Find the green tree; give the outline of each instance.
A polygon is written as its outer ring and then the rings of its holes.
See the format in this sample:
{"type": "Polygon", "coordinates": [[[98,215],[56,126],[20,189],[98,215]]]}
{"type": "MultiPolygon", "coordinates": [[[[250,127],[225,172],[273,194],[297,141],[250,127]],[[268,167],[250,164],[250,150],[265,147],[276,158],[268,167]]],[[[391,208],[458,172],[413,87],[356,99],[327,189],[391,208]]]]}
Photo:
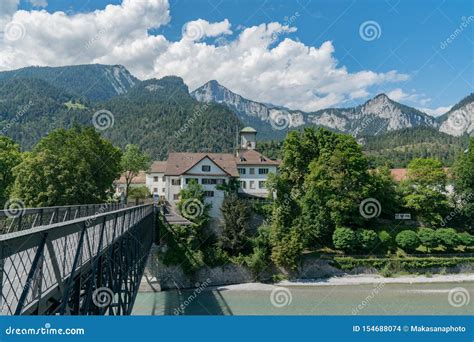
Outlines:
{"type": "Polygon", "coordinates": [[[374,251],[378,245],[379,245],[380,241],[377,234],[374,230],[360,229],[356,230],[356,235],[358,246],[362,251],[367,252],[374,252],[374,251]]]}
{"type": "Polygon", "coordinates": [[[301,235],[294,229],[287,234],[285,234],[281,240],[275,243],[272,249],[272,253],[271,258],[276,265],[290,268],[292,270],[296,270],[298,266],[298,261],[300,257],[303,250],[303,243],[301,239],[301,235]]]}
{"type": "Polygon", "coordinates": [[[127,200],[129,193],[129,189],[132,182],[134,178],[138,176],[139,172],[148,170],[151,164],[150,157],[146,153],[142,153],[138,145],[128,144],[125,148],[121,161],[121,167],[124,174],[125,182],[125,196],[127,200]]]}
{"type": "Polygon", "coordinates": [[[13,189],[12,196],[22,199],[29,206],[47,206],[98,203],[106,201],[112,194],[112,184],[120,175],[120,167],[121,151],[103,138],[93,129],[76,126],[68,130],[60,129],[53,131],[39,142],[30,153],[26,153],[22,161],[14,170],[16,178],[13,189]]]}
{"type": "Polygon", "coordinates": [[[133,187],[129,189],[129,197],[135,199],[144,199],[149,197],[150,196],[151,196],[149,189],[145,186],[140,186],[138,187],[133,187]]]}
{"type": "Polygon", "coordinates": [[[332,237],[334,246],[337,249],[343,250],[345,252],[350,252],[354,251],[357,245],[357,240],[356,233],[352,229],[344,227],[339,227],[335,229],[332,237]]]}
{"type": "Polygon", "coordinates": [[[456,231],[452,228],[442,228],[437,230],[436,231],[436,236],[440,243],[446,247],[447,249],[452,250],[460,244],[460,239],[456,231]]]}
{"type": "Polygon", "coordinates": [[[323,148],[318,159],[313,160],[309,166],[309,174],[306,175],[304,185],[304,195],[300,200],[302,226],[308,237],[309,243],[330,243],[333,230],[338,226],[342,226],[362,224],[364,219],[359,212],[359,204],[368,197],[370,180],[367,170],[367,160],[363,155],[357,142],[351,136],[339,135],[334,146],[330,149],[323,148]]]}
{"type": "Polygon", "coordinates": [[[459,157],[456,161],[454,167],[454,181],[457,198],[457,204],[460,208],[461,213],[463,217],[460,221],[465,227],[470,229],[471,233],[474,232],[474,138],[470,138],[470,147],[463,153],[459,157]]]}
{"type": "Polygon", "coordinates": [[[0,209],[4,209],[3,208],[6,202],[9,198],[15,178],[13,172],[13,168],[18,165],[21,161],[21,154],[19,145],[15,144],[12,140],[4,136],[0,136],[0,209]]]}
{"type": "Polygon", "coordinates": [[[470,234],[467,232],[463,232],[458,234],[459,239],[460,243],[461,244],[465,246],[473,246],[474,244],[474,236],[470,234]]]}
{"type": "Polygon", "coordinates": [[[244,201],[238,198],[238,194],[232,193],[226,195],[223,201],[221,208],[224,224],[222,233],[219,238],[219,243],[220,247],[231,255],[237,255],[250,247],[250,245],[247,245],[249,234],[251,213],[249,205],[244,201]]]}
{"type": "Polygon", "coordinates": [[[429,228],[420,228],[418,232],[418,236],[423,246],[427,247],[429,251],[431,248],[436,248],[439,244],[439,240],[434,230],[429,228]]]}
{"type": "Polygon", "coordinates": [[[408,252],[412,252],[416,250],[416,248],[420,245],[420,241],[417,234],[413,231],[409,230],[404,230],[397,234],[397,235],[395,239],[399,247],[408,252]]]}
{"type": "Polygon", "coordinates": [[[194,223],[199,227],[203,227],[207,225],[209,221],[209,211],[212,205],[205,202],[205,195],[203,187],[199,184],[193,178],[188,184],[186,188],[183,188],[180,192],[180,199],[177,204],[178,209],[182,216],[188,219],[194,223]]]}
{"type": "Polygon", "coordinates": [[[405,207],[415,213],[418,219],[428,225],[435,226],[442,222],[449,209],[449,202],[445,193],[447,178],[446,172],[443,170],[441,162],[435,159],[424,159],[418,158],[411,161],[408,166],[407,175],[407,180],[403,182],[401,186],[404,199],[404,203],[405,207]]]}

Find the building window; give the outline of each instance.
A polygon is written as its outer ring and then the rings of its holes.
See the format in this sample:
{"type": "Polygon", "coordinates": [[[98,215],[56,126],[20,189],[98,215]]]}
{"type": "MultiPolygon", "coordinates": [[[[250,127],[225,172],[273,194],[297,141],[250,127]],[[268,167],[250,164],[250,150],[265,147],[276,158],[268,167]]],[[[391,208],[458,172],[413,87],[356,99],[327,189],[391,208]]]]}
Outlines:
{"type": "Polygon", "coordinates": [[[265,181],[259,181],[259,187],[260,189],[264,189],[265,187],[265,181]]]}
{"type": "Polygon", "coordinates": [[[204,191],[204,196],[207,197],[214,197],[214,191],[204,191]]]}
{"type": "Polygon", "coordinates": [[[173,196],[173,200],[179,200],[179,194],[174,194],[173,196]]]}
{"type": "Polygon", "coordinates": [[[156,193],[158,192],[158,188],[153,188],[153,192],[156,193]]]}
{"type": "Polygon", "coordinates": [[[158,176],[154,176],[153,179],[154,182],[158,182],[159,178],[158,176]]]}
{"type": "Polygon", "coordinates": [[[165,188],[162,188],[162,192],[164,193],[165,192],[165,188]]]}
{"type": "Polygon", "coordinates": [[[250,187],[249,185],[250,189],[255,189],[255,181],[250,181],[250,187]]]}
{"type": "Polygon", "coordinates": [[[238,168],[238,173],[241,175],[245,175],[246,173],[246,169],[244,168],[238,168]]]}
{"type": "Polygon", "coordinates": [[[162,177],[162,181],[165,182],[165,177],[162,177]]]}
{"type": "Polygon", "coordinates": [[[179,185],[177,186],[181,185],[181,180],[179,179],[172,179],[172,185],[179,185]]]}
{"type": "Polygon", "coordinates": [[[211,166],[209,165],[202,165],[202,171],[205,172],[210,172],[211,170],[211,166]]]}
{"type": "Polygon", "coordinates": [[[246,189],[246,181],[240,181],[240,186],[242,189],[246,189]]]}
{"type": "Polygon", "coordinates": [[[249,174],[253,175],[254,173],[255,175],[255,168],[249,168],[249,174]]]}
{"type": "Polygon", "coordinates": [[[194,182],[198,183],[198,179],[196,178],[186,178],[186,184],[188,184],[192,181],[196,181],[194,182]]]}
{"type": "Polygon", "coordinates": [[[209,185],[224,184],[224,179],[209,179],[203,178],[201,181],[202,184],[205,185],[209,185]]]}
{"type": "Polygon", "coordinates": [[[261,175],[268,174],[269,170],[268,168],[259,168],[259,174],[261,175]]]}

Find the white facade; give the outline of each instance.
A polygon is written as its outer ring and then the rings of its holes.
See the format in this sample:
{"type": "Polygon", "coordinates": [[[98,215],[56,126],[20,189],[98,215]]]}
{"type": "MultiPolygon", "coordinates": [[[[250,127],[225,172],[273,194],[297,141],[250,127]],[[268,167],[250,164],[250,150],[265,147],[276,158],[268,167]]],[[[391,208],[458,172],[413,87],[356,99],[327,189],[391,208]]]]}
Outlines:
{"type": "Polygon", "coordinates": [[[268,193],[265,183],[270,173],[277,174],[277,167],[273,165],[259,165],[237,164],[239,175],[240,187],[238,192],[243,193],[250,195],[261,197],[267,197],[268,193]]]}
{"type": "Polygon", "coordinates": [[[149,190],[151,194],[158,194],[161,200],[162,199],[166,199],[166,182],[164,173],[155,172],[151,172],[146,174],[146,185],[149,190]]]}
{"type": "MultiPolygon", "coordinates": [[[[179,200],[181,190],[186,188],[190,180],[194,179],[205,190],[205,202],[211,205],[210,214],[211,218],[221,218],[220,210],[224,197],[224,191],[217,189],[218,185],[227,183],[233,178],[237,178],[240,182],[239,193],[253,197],[266,198],[268,194],[265,184],[269,174],[278,172],[278,162],[267,158],[256,151],[256,131],[249,127],[241,131],[240,149],[237,151],[237,155],[213,153],[171,153],[167,161],[154,162],[150,171],[146,172],[146,179],[141,180],[148,188],[151,194],[158,194],[159,198],[175,205],[179,200]]],[[[119,182],[117,189],[121,187],[119,182]]]]}

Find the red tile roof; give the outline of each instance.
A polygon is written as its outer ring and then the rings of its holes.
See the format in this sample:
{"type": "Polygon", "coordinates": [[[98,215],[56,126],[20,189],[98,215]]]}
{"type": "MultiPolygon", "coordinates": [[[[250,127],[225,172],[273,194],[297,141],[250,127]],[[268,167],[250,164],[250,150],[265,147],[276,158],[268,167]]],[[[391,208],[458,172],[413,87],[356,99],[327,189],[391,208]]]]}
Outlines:
{"type": "Polygon", "coordinates": [[[238,157],[236,157],[236,161],[238,165],[273,165],[278,166],[281,162],[278,160],[273,160],[269,158],[266,157],[257,151],[255,150],[239,150],[238,155],[238,157]]]}
{"type": "Polygon", "coordinates": [[[238,177],[238,174],[236,166],[235,158],[232,154],[224,153],[170,153],[168,157],[165,173],[165,175],[175,175],[175,176],[183,174],[190,169],[195,165],[202,160],[207,157],[211,160],[226,173],[233,177],[238,177]]]}
{"type": "Polygon", "coordinates": [[[150,172],[159,173],[163,173],[166,171],[167,161],[154,161],[151,166],[150,168],[150,172]]]}

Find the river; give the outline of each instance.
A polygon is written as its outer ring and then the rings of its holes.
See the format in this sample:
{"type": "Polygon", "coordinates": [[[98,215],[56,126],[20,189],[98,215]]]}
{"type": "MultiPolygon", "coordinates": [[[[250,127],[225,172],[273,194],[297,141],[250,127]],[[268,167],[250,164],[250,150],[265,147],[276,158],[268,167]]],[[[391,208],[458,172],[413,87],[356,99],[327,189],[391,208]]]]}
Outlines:
{"type": "Polygon", "coordinates": [[[471,315],[474,311],[474,282],[396,284],[386,283],[354,285],[294,286],[289,286],[285,288],[262,284],[234,286],[230,289],[212,288],[196,290],[172,290],[154,293],[150,292],[143,292],[138,294],[132,315],[174,315],[178,314],[191,315],[351,315],[355,314],[362,315],[471,315]]]}

